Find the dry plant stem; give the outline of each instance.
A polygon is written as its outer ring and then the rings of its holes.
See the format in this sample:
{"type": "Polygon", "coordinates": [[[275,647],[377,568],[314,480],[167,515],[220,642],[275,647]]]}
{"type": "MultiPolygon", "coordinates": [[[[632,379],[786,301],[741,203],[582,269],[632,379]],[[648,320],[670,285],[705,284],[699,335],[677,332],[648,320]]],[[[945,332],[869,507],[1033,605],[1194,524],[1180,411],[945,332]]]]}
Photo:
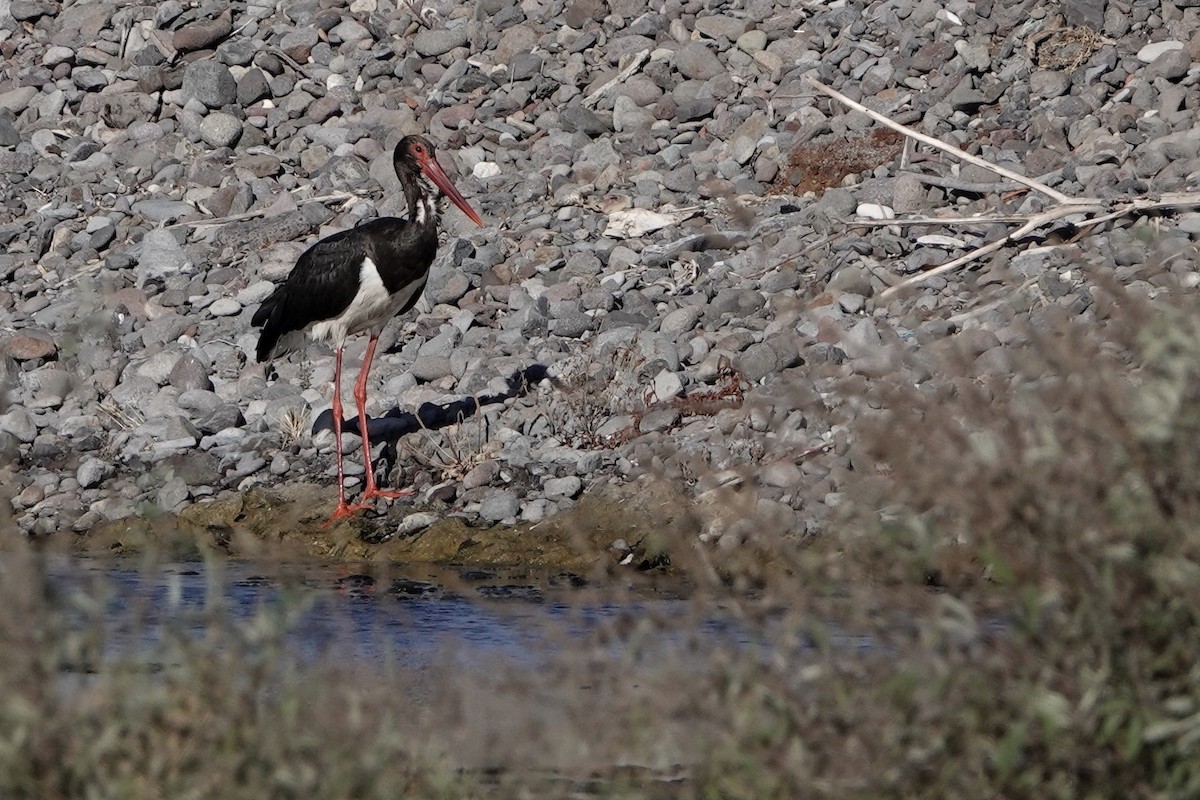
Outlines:
{"type": "Polygon", "coordinates": [[[1036,283],[1038,279],[1036,277],[1027,280],[1018,286],[1007,292],[1004,296],[980,306],[955,314],[948,318],[950,322],[960,326],[966,322],[982,315],[1009,302],[1015,297],[1036,283]]]}
{"type": "Polygon", "coordinates": [[[60,289],[88,275],[97,273],[106,267],[106,262],[101,260],[87,265],[78,271],[64,278],[57,283],[53,285],[53,289],[60,289]]]}
{"type": "Polygon", "coordinates": [[[311,80],[311,76],[308,72],[305,67],[300,64],[285,52],[278,48],[267,48],[270,52],[280,58],[297,72],[311,80]]]}
{"type": "Polygon", "coordinates": [[[1104,210],[1104,206],[1097,205],[1091,206],[1070,205],[1054,208],[1030,218],[1021,228],[1001,238],[973,250],[960,257],[934,268],[910,277],[884,290],[879,295],[881,299],[885,299],[906,288],[929,280],[945,273],[956,269],[981,257],[1001,249],[1013,242],[1023,238],[1047,223],[1073,215],[1104,210]]]}
{"type": "Polygon", "coordinates": [[[977,216],[961,217],[909,217],[881,220],[862,218],[857,218],[846,221],[846,225],[858,227],[885,227],[921,225],[967,225],[1026,222],[1038,215],[1016,215],[977,216]]]}
{"type": "Polygon", "coordinates": [[[427,20],[424,19],[423,12],[424,12],[423,3],[419,0],[404,0],[404,5],[407,6],[416,23],[422,27],[432,30],[432,27],[427,20]]]}
{"type": "MultiPolygon", "coordinates": [[[[1099,214],[1073,223],[1081,232],[1122,216],[1189,207],[1200,205],[1200,193],[1170,193],[1158,199],[1136,198],[1114,208],[1114,204],[1093,198],[1074,198],[1063,194],[1036,180],[1015,173],[913,130],[863,106],[810,76],[806,80],[817,90],[893,129],[910,138],[941,150],[954,158],[974,164],[1043,194],[1057,202],[1058,206],[1027,218],[1020,228],[1004,237],[933,269],[908,278],[884,290],[879,296],[885,299],[901,290],[958,268],[1026,236],[1049,222],[1077,215],[1099,214]]],[[[886,220],[879,223],[893,225],[932,222],[931,217],[920,220],[886,220]]],[[[1012,221],[1011,217],[970,218],[970,223],[1012,221]]],[[[950,224],[950,219],[942,219],[938,224],[950,224]]]]}
{"type": "Polygon", "coordinates": [[[1105,213],[1073,223],[1078,230],[1084,231],[1109,221],[1128,215],[1200,206],[1200,193],[1170,193],[1158,199],[1136,198],[1110,211],[1110,206],[1104,204],[1060,206],[1030,217],[1025,225],[1005,237],[976,249],[954,260],[930,270],[911,277],[881,292],[880,298],[885,299],[904,288],[915,285],[952,270],[1003,247],[1030,234],[1039,227],[1052,221],[1080,214],[1105,213]]]}
{"type": "Polygon", "coordinates": [[[636,54],[628,64],[613,78],[592,92],[584,101],[584,106],[594,106],[605,93],[622,82],[639,69],[644,62],[649,58],[650,50],[646,49],[636,54]]]}
{"type": "MultiPolygon", "coordinates": [[[[225,224],[260,217],[265,214],[266,209],[259,209],[239,214],[205,220],[181,221],[164,227],[168,229],[183,227],[201,227],[225,224]]],[[[352,199],[356,196],[348,192],[337,192],[329,194],[295,200],[297,206],[319,202],[323,203],[330,202],[343,202],[352,199]]]]}
{"type": "Polygon", "coordinates": [[[1162,210],[1173,210],[1200,206],[1200,192],[1180,192],[1163,194],[1158,200],[1144,197],[1131,200],[1106,214],[1083,221],[1077,227],[1084,229],[1131,214],[1138,214],[1162,210]]]}
{"type": "Polygon", "coordinates": [[[878,122],[915,140],[941,150],[956,159],[979,166],[996,174],[1037,191],[1063,205],[1093,205],[1099,201],[1091,198],[1072,198],[1040,182],[998,166],[930,136],[920,133],[860,104],[810,76],[806,79],[816,89],[855,110],[862,112],[878,122]]]}

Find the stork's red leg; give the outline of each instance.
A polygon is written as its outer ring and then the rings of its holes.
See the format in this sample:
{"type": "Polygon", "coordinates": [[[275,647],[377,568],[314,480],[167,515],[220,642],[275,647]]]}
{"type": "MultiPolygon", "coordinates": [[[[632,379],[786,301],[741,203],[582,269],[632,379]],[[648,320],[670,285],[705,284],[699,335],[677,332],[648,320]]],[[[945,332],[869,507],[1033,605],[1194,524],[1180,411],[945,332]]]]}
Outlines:
{"type": "Polygon", "coordinates": [[[359,498],[360,502],[366,502],[376,498],[394,499],[411,496],[414,490],[381,490],[377,487],[371,461],[371,448],[368,434],[366,408],[366,389],[368,377],[379,337],[378,333],[371,333],[355,387],[355,396],[358,412],[359,426],[365,463],[366,485],[364,492],[359,498]]]}
{"type": "Polygon", "coordinates": [[[335,450],[335,456],[337,465],[338,503],[332,515],[323,525],[327,526],[342,517],[351,516],[357,511],[368,507],[360,504],[352,505],[348,504],[345,496],[344,473],[341,435],[342,437],[343,409],[340,396],[343,346],[336,348],[332,408],[334,420],[335,450]]]}

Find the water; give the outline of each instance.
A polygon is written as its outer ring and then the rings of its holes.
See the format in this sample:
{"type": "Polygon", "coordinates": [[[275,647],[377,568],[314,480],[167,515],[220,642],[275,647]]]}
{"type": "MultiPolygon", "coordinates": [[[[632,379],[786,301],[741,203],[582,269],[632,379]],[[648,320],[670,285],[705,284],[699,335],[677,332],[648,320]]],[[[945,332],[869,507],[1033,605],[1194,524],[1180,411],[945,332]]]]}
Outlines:
{"type": "MultiPolygon", "coordinates": [[[[282,631],[287,649],[304,662],[325,658],[366,663],[391,662],[418,669],[451,660],[464,667],[488,667],[501,662],[532,667],[584,641],[614,657],[621,655],[629,632],[647,631],[646,621],[658,620],[648,641],[639,643],[638,658],[650,659],[683,652],[700,638],[707,647],[755,647],[755,641],[737,625],[718,616],[695,621],[691,604],[677,592],[645,591],[618,601],[597,599],[576,575],[529,576],[520,572],[418,569],[407,572],[374,573],[330,565],[267,566],[251,562],[171,563],[149,568],[133,563],[105,559],[75,558],[53,562],[50,572],[55,594],[69,606],[72,593],[101,598],[107,656],[124,657],[151,650],[170,636],[204,637],[215,619],[228,621],[252,639],[257,625],[266,631],[282,631]]],[[[79,625],[95,624],[96,610],[89,615],[76,612],[79,625]]]]}
{"type": "MultiPolygon", "coordinates": [[[[567,654],[632,666],[672,661],[700,668],[714,650],[737,650],[766,660],[783,656],[801,663],[816,654],[814,646],[794,626],[761,619],[748,625],[734,612],[711,601],[705,607],[686,598],[682,584],[663,580],[626,593],[602,592],[575,575],[532,575],[522,570],[457,570],[433,568],[260,563],[243,561],[177,562],[148,566],[129,560],[72,556],[48,563],[53,600],[65,610],[75,631],[102,625],[105,658],[147,660],[158,669],[166,642],[203,639],[218,628],[250,648],[278,642],[300,662],[331,661],[369,666],[396,665],[419,672],[452,666],[465,669],[534,668],[567,654]]],[[[852,657],[886,652],[888,647],[869,634],[849,631],[833,623],[821,626],[834,649],[852,657]]],[[[980,632],[984,637],[1003,635],[1003,622],[985,619],[980,632]]],[[[80,664],[73,667],[89,671],[95,664],[80,664]]]]}

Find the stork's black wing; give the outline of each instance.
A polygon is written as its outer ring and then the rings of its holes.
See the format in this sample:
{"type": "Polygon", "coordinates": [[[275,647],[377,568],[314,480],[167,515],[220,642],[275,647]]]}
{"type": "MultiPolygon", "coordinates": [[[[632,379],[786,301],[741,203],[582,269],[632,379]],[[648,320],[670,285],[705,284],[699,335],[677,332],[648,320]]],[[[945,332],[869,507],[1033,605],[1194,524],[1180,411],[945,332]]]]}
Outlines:
{"type": "Polygon", "coordinates": [[[252,326],[263,328],[255,351],[259,362],[266,361],[281,337],[293,331],[302,330],[312,323],[336,317],[349,307],[359,288],[361,269],[366,253],[362,236],[354,228],[330,236],[318,242],[304,252],[287,278],[262,304],[252,318],[252,326]]]}

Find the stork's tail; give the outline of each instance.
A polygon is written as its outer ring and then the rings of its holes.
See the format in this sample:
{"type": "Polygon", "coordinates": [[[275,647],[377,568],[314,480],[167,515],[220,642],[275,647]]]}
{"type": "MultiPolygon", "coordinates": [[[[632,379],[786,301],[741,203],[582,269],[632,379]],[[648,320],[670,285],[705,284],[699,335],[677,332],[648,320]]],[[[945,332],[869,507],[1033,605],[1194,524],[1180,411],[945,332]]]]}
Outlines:
{"type": "Polygon", "coordinates": [[[285,306],[286,287],[281,286],[276,289],[260,306],[253,316],[251,322],[252,327],[262,327],[256,350],[257,361],[261,363],[268,360],[280,338],[287,332],[283,320],[283,310],[285,306]]]}

